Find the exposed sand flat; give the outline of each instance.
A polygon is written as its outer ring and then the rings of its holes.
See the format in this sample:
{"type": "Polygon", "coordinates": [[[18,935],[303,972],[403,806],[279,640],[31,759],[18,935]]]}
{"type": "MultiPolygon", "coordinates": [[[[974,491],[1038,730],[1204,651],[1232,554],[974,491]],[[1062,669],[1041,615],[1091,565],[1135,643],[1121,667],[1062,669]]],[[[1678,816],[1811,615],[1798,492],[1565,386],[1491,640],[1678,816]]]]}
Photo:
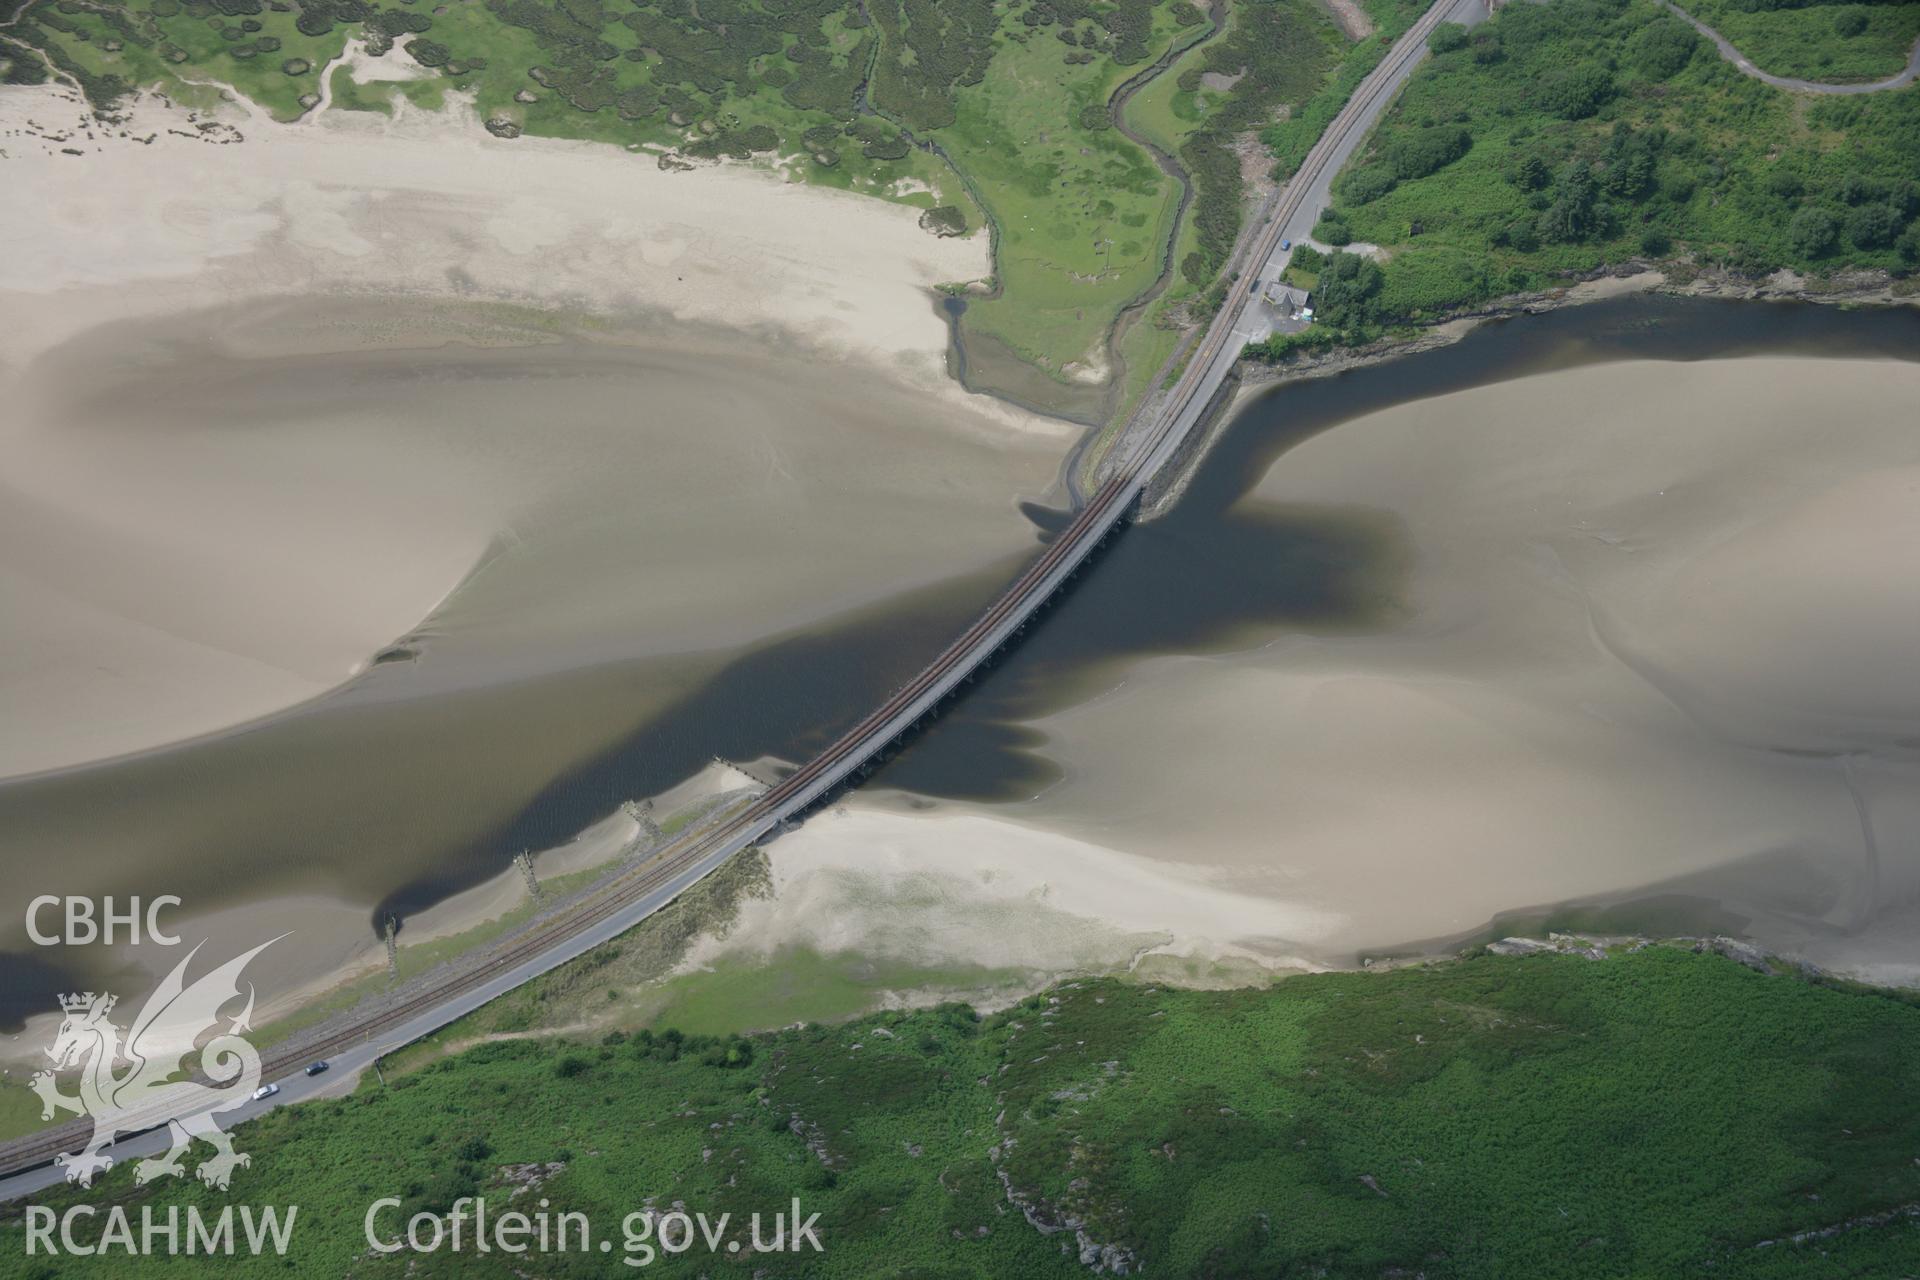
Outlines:
{"type": "Polygon", "coordinates": [[[725,940],[706,939],[686,960],[694,968],[729,950],[766,955],[796,943],[826,953],[848,952],[934,966],[958,963],[1050,973],[1135,967],[1148,958],[1160,966],[1177,959],[1196,977],[1295,962],[1291,940],[1317,937],[1339,921],[1311,908],[1254,897],[1210,883],[1206,875],[995,817],[970,805],[916,809],[895,793],[864,794],[775,842],[769,849],[776,890],[772,898],[747,902],[725,940]]]}
{"type": "MultiPolygon", "coordinates": [[[[1911,364],[1759,358],[1701,364],[1621,363],[1553,373],[1393,408],[1338,427],[1283,455],[1245,502],[1382,511],[1403,522],[1415,556],[1404,621],[1365,635],[1279,635],[1228,657],[1165,656],[1129,663],[1092,699],[1037,722],[1066,779],[1029,802],[995,807],[989,820],[952,806],[919,821],[950,833],[913,840],[930,861],[1021,867],[1036,843],[1075,848],[1074,870],[1047,877],[1055,901],[1113,921],[1339,964],[1363,950],[1472,933],[1500,913],[1573,900],[1671,895],[1746,921],[1761,940],[1882,977],[1910,976],[1920,957],[1909,926],[1920,897],[1920,557],[1920,437],[1911,430],[1920,370],[1911,364]],[[1160,883],[1099,871],[1101,849],[1157,861],[1242,897],[1243,909],[1198,919],[1160,883]],[[1264,903],[1263,928],[1249,928],[1243,905],[1264,903]]],[[[845,850],[814,844],[811,828],[772,859],[864,868],[907,838],[871,823],[842,825],[845,850]]]]}
{"type": "MultiPolygon", "coordinates": [[[[125,127],[135,137],[157,134],[151,146],[113,136],[84,141],[80,157],[30,138],[10,138],[0,192],[0,223],[34,250],[0,262],[0,314],[33,321],[8,325],[6,355],[17,361],[97,323],[241,299],[329,291],[527,301],[587,310],[661,312],[679,320],[804,334],[810,343],[895,361],[932,383],[940,368],[945,329],[927,302],[928,286],[983,277],[989,270],[986,236],[936,238],[918,228],[914,209],[788,181],[766,170],[716,165],[688,173],[662,171],[651,154],[549,139],[495,140],[462,105],[436,116],[401,104],[394,118],[339,110],[290,126],[231,109],[245,143],[197,140],[184,116],[147,98],[125,127]]],[[[81,110],[65,88],[0,88],[0,130],[71,126],[81,110]]]]}
{"type": "MultiPolygon", "coordinates": [[[[201,734],[310,698],[342,682],[432,614],[433,681],[477,683],[578,662],[731,646],[1010,554],[1031,539],[1014,501],[1046,493],[1065,437],[1056,429],[955,388],[942,374],[943,334],[927,286],[984,272],[986,243],[930,237],[910,210],[730,167],[674,174],[609,147],[494,140],[468,121],[404,111],[395,122],[335,112],[296,127],[249,118],[237,146],[176,136],[183,118],[148,101],[129,128],[152,146],[110,137],[76,158],[36,144],[8,147],[0,219],[32,249],[0,262],[0,310],[14,411],[0,431],[0,724],[0,777],[70,765],[201,734]]],[[[53,124],[76,111],[64,90],[0,90],[0,125],[53,124]]]]}
{"type": "MultiPolygon", "coordinates": [[[[825,366],[798,349],[734,358],[714,336],[683,334],[634,346],[607,340],[277,356],[232,354],[229,332],[259,350],[277,329],[366,324],[367,304],[321,301],[231,308],[170,321],[163,350],[122,325],[51,352],[25,381],[29,408],[9,434],[14,462],[0,490],[0,586],[12,639],[0,647],[0,700],[14,724],[46,727],[0,737],[0,771],[17,772],[114,753],[218,727],[326,691],[401,636],[428,657],[396,697],[603,661],[731,647],[1016,553],[1034,536],[1015,501],[1050,489],[1061,442],[925,398],[879,374],[825,366]]],[[[488,317],[445,306],[417,309],[415,338],[464,316],[478,327],[488,317]]],[[[409,303],[378,306],[377,321],[405,331],[409,303]]]]}
{"type": "MultiPolygon", "coordinates": [[[[1344,425],[1281,457],[1249,501],[1351,503],[1388,510],[1405,522],[1417,556],[1408,624],[1369,638],[1294,639],[1230,660],[1160,660],[1131,671],[1125,689],[1044,724],[1072,777],[1033,806],[1036,816],[1120,848],[1227,868],[1246,889],[1341,912],[1356,948],[1471,930],[1501,910],[1624,891],[1772,856],[1794,862],[1818,891],[1756,905],[1829,929],[1859,929],[1879,905],[1859,888],[1872,875],[1857,809],[1839,760],[1807,753],[1859,752],[1920,786],[1913,748],[1920,710],[1911,673],[1920,621],[1920,562],[1912,558],[1920,442],[1910,428],[1920,369],[1894,363],[1758,359],[1686,365],[1643,363],[1577,369],[1420,402],[1344,425]],[[1148,722],[1192,762],[1176,775],[1157,774],[1146,754],[1111,750],[1148,722]]],[[[1890,809],[1880,853],[1914,860],[1920,826],[1890,809]]],[[[1736,873],[1717,881],[1724,900],[1741,889],[1736,873]]]]}

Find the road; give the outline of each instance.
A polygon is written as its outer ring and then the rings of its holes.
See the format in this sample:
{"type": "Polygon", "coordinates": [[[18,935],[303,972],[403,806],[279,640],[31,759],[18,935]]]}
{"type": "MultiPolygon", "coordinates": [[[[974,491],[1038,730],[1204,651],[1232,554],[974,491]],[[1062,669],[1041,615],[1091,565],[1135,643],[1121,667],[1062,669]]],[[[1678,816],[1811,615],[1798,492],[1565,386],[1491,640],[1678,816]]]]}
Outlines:
{"type": "MultiPolygon", "coordinates": [[[[1016,639],[1031,617],[1131,515],[1143,490],[1199,426],[1244,346],[1253,301],[1244,287],[1236,289],[1205,332],[1171,392],[1143,409],[1119,439],[1113,472],[1067,525],[974,623],[914,677],[834,743],[735,814],[674,844],[653,862],[621,877],[571,910],[451,965],[444,979],[421,991],[269,1048],[261,1077],[282,1084],[279,1096],[223,1114],[229,1121],[310,1096],[350,1073],[628,930],[744,848],[767,840],[869,766],[887,746],[928,716],[999,649],[1016,639]],[[323,1057],[333,1065],[325,1077],[307,1078],[300,1068],[323,1057]]],[[[1285,267],[1281,241],[1298,237],[1316,220],[1332,179],[1426,53],[1426,37],[1442,20],[1470,21],[1484,15],[1482,0],[1437,0],[1362,83],[1235,255],[1235,263],[1254,265],[1250,276],[1269,280],[1285,267]]],[[[91,1132],[89,1122],[76,1121],[0,1146],[0,1168],[13,1174],[0,1183],[0,1200],[44,1190],[64,1176],[50,1161],[57,1152],[77,1150],[91,1132]]],[[[165,1146],[163,1131],[128,1138],[107,1151],[117,1162],[153,1154],[165,1146]]]]}
{"type": "Polygon", "coordinates": [[[1667,8],[1687,22],[1714,44],[1721,56],[1745,74],[1777,88],[1791,91],[1821,94],[1846,95],[1862,94],[1906,87],[1920,78],[1920,40],[1916,40],[1904,69],[1895,76],[1876,82],[1835,84],[1779,76],[1760,70],[1725,37],[1670,0],[1663,0],[1667,8]]]}
{"type": "Polygon", "coordinates": [[[1111,453],[1121,473],[1135,482],[1135,495],[1177,453],[1202,420],[1247,343],[1264,340],[1273,331],[1273,315],[1258,295],[1284,272],[1292,252],[1280,246],[1304,240],[1330,201],[1333,181],[1419,63],[1427,56],[1426,37],[1444,20],[1474,25],[1487,17],[1486,0],[1437,0],[1362,83],[1271,204],[1255,233],[1238,248],[1227,270],[1238,278],[1226,304],[1192,354],[1179,383],[1165,399],[1146,404],[1117,441],[1111,453]]]}

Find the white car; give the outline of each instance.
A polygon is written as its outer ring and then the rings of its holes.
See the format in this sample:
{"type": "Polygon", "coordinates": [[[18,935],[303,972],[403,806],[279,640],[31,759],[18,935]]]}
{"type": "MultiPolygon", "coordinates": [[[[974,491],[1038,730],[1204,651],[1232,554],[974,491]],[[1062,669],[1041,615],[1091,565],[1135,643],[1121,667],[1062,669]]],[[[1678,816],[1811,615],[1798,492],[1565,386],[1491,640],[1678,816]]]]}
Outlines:
{"type": "Polygon", "coordinates": [[[280,1091],[280,1087],[273,1083],[268,1083],[256,1089],[251,1096],[253,1100],[258,1101],[274,1096],[280,1091]]]}

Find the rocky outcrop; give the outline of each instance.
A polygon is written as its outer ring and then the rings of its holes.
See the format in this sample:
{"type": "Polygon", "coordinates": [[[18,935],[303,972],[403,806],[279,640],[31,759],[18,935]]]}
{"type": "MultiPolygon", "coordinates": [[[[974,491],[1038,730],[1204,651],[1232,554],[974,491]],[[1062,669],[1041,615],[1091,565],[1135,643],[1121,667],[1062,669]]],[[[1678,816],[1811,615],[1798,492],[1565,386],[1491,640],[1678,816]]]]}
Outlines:
{"type": "MultiPolygon", "coordinates": [[[[1034,1229],[1045,1236],[1071,1231],[1078,1249],[1078,1262],[1097,1274],[1129,1275],[1137,1260],[1130,1250],[1118,1244],[1098,1242],[1088,1234],[1084,1220],[1074,1215],[1054,1208],[1041,1199],[1018,1191],[1004,1167],[996,1170],[1008,1200],[1034,1229]]],[[[988,1153],[996,1160],[999,1147],[988,1153]]]]}

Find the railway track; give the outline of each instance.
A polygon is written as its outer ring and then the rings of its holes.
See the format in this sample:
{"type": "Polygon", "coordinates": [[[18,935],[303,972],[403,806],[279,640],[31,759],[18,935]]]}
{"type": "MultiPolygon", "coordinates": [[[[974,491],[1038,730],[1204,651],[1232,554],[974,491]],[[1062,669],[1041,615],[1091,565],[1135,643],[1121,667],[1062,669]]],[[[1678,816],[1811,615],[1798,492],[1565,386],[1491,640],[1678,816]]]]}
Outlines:
{"type": "MultiPolygon", "coordinates": [[[[522,967],[550,957],[552,968],[588,948],[566,946],[678,881],[703,874],[813,806],[937,706],[969,675],[1014,637],[1027,620],[1125,519],[1147,483],[1201,421],[1239,351],[1230,346],[1247,298],[1237,290],[1206,330],[1169,398],[1143,412],[1122,436],[1139,436],[1136,447],[1044,550],[969,627],[902,687],[822,751],[732,816],[671,846],[654,861],[615,880],[562,915],[534,925],[453,969],[434,985],[294,1038],[263,1053],[262,1080],[284,1079],[312,1059],[331,1057],[426,1016],[522,967]]],[[[1438,0],[1361,84],[1306,157],[1234,264],[1265,263],[1325,167],[1358,129],[1362,131],[1425,50],[1425,38],[1440,21],[1472,0],[1438,0]]],[[[92,1122],[79,1119],[0,1146],[0,1176],[36,1168],[80,1147],[92,1136],[92,1122]]]]}
{"type": "MultiPolygon", "coordinates": [[[[263,1055],[261,1079],[273,1081],[294,1073],[305,1063],[402,1024],[582,934],[706,859],[743,849],[819,799],[901,733],[901,715],[918,706],[940,684],[936,700],[1005,642],[987,640],[1010,619],[1031,612],[1030,593],[1070,557],[1075,564],[1100,537],[1082,546],[1074,535],[1096,524],[1122,486],[1117,480],[1108,482],[1062,534],[981,617],[914,678],[822,752],[759,797],[738,814],[694,836],[543,927],[530,928],[432,988],[363,1016],[319,1038],[299,1039],[263,1055]]],[[[0,1148],[0,1172],[11,1173],[49,1162],[58,1154],[78,1149],[93,1133],[90,1121],[74,1121],[0,1148]]]]}

